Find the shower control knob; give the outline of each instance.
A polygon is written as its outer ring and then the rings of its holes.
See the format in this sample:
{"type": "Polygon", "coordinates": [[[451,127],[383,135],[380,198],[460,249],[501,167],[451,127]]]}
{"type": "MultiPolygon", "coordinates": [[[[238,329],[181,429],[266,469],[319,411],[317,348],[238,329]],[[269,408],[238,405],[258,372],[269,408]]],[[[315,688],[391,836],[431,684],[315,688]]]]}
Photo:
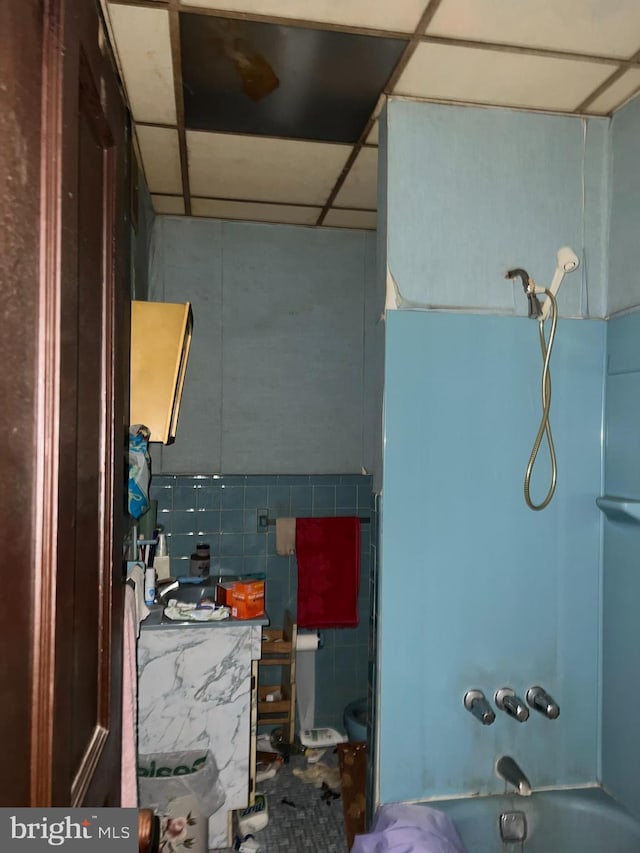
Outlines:
{"type": "Polygon", "coordinates": [[[495,714],[488,702],[482,691],[473,689],[466,692],[463,699],[464,707],[469,711],[484,725],[491,725],[495,720],[495,714]]]}
{"type": "Polygon", "coordinates": [[[526,693],[526,700],[530,707],[550,719],[557,719],[560,713],[559,705],[555,701],[541,686],[533,686],[528,689],[526,693]]]}
{"type": "Polygon", "coordinates": [[[519,722],[525,722],[529,717],[529,710],[523,700],[515,694],[515,690],[505,687],[497,690],[495,694],[495,703],[497,708],[503,711],[519,722]]]}

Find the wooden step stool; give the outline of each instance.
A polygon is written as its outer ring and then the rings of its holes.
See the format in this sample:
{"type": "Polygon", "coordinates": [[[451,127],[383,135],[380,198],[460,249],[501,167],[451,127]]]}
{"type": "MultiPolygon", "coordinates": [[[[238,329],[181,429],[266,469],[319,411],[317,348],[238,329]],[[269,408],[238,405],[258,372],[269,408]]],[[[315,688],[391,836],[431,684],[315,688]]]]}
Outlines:
{"type": "Polygon", "coordinates": [[[259,671],[269,666],[269,683],[265,685],[258,684],[257,726],[282,725],[285,738],[290,743],[294,741],[295,727],[295,671],[297,626],[290,612],[286,609],[282,628],[265,628],[262,632],[261,658],[259,662],[259,671]],[[267,696],[280,694],[279,698],[267,702],[267,696]],[[280,681],[276,683],[277,671],[274,667],[279,667],[280,681]]]}

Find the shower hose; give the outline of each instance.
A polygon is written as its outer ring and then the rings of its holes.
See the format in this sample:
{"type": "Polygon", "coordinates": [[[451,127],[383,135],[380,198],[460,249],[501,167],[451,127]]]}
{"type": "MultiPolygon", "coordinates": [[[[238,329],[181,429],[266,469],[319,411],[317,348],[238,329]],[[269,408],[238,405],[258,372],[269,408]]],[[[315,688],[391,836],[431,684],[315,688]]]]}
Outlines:
{"type": "Polygon", "coordinates": [[[527,466],[524,481],[524,498],[529,508],[536,511],[544,509],[550,502],[555,492],[557,477],[557,467],[555,451],[549,417],[551,401],[551,387],[550,362],[557,324],[557,305],[555,297],[551,291],[545,288],[536,292],[544,292],[550,301],[551,309],[551,327],[548,340],[546,339],[544,325],[545,321],[541,317],[538,321],[540,346],[543,362],[541,385],[542,399],[542,415],[539,427],[533,445],[527,466]],[[551,481],[546,495],[540,504],[534,503],[530,495],[530,484],[531,478],[541,444],[546,435],[551,464],[551,481]]]}

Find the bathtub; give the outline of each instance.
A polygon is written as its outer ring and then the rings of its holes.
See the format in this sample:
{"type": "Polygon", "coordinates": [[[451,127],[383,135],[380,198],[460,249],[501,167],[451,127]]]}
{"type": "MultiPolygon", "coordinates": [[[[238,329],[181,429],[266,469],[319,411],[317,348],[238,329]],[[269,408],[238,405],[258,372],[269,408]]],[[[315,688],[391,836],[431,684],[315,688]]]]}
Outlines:
{"type": "Polygon", "coordinates": [[[429,802],[424,804],[448,814],[454,822],[468,853],[575,853],[638,853],[640,849],[640,824],[600,788],[586,788],[536,792],[528,798],[515,795],[481,797],[429,802]],[[503,842],[500,832],[500,815],[506,812],[524,812],[527,826],[527,836],[524,842],[503,842]]]}

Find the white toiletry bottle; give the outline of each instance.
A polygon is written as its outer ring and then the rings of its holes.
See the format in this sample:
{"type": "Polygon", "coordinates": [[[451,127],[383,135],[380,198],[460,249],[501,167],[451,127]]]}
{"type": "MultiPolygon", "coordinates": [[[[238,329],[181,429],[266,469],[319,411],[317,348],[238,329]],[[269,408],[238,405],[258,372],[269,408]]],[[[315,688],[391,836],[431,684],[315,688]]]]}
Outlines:
{"type": "Polygon", "coordinates": [[[146,605],[149,606],[154,604],[155,596],[155,569],[152,567],[147,567],[145,571],[144,588],[144,600],[146,605]]]}

